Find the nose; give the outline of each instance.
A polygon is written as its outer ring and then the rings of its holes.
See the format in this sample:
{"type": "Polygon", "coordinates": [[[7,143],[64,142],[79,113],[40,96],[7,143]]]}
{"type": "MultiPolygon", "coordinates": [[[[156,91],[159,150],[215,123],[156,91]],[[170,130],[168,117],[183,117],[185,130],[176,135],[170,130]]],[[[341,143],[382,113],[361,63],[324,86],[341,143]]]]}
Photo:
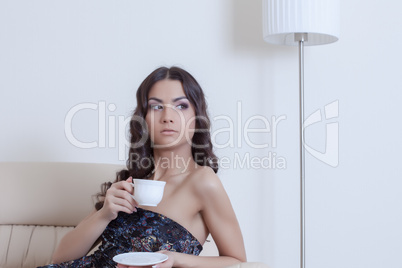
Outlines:
{"type": "Polygon", "coordinates": [[[165,107],[165,110],[164,108],[163,112],[162,119],[161,117],[163,123],[174,123],[174,114],[176,111],[171,107],[165,107]]]}

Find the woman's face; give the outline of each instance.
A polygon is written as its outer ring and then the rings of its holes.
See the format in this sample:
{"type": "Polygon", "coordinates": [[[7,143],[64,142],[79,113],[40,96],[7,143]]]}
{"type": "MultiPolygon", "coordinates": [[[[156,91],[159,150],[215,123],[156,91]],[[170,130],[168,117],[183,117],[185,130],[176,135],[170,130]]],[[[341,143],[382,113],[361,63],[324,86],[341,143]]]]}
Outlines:
{"type": "Polygon", "coordinates": [[[193,106],[187,98],[184,92],[181,81],[165,79],[155,83],[151,89],[148,96],[148,111],[145,119],[148,127],[151,138],[155,148],[170,148],[185,145],[183,146],[191,145],[191,141],[194,134],[195,124],[195,110],[193,106]]]}

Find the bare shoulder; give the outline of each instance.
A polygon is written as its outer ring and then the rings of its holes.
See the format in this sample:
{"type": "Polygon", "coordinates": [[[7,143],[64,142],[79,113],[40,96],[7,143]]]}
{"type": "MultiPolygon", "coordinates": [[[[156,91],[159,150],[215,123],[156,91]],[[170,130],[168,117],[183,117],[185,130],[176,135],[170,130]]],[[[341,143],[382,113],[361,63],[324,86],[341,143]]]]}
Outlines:
{"type": "Polygon", "coordinates": [[[191,182],[195,191],[198,196],[205,198],[209,198],[214,195],[218,195],[225,191],[222,184],[220,179],[216,173],[214,172],[212,168],[205,166],[200,166],[194,171],[192,175],[191,182]]]}
{"type": "Polygon", "coordinates": [[[207,166],[198,166],[193,172],[191,178],[192,176],[192,182],[198,185],[199,187],[220,182],[220,180],[216,173],[213,170],[213,169],[207,166]]]}

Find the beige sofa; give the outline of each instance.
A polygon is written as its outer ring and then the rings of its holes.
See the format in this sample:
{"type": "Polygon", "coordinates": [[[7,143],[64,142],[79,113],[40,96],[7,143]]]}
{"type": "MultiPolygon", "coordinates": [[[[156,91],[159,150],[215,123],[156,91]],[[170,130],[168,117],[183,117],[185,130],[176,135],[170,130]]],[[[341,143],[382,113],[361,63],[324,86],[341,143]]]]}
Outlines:
{"type": "MultiPolygon", "coordinates": [[[[119,165],[79,163],[0,163],[0,267],[7,268],[27,267],[31,268],[50,263],[53,252],[62,237],[93,209],[94,199],[93,195],[99,191],[101,183],[114,180],[116,172],[123,167],[119,165]]],[[[203,255],[218,255],[213,241],[204,245],[203,255]]],[[[261,263],[243,263],[232,267],[251,268],[268,267],[261,263]]]]}

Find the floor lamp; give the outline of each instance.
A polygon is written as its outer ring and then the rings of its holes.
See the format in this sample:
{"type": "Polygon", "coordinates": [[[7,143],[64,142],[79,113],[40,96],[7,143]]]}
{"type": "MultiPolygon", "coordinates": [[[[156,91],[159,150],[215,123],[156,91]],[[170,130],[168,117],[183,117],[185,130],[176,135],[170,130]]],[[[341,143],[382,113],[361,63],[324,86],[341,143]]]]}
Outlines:
{"type": "Polygon", "coordinates": [[[298,46],[299,50],[299,133],[300,142],[299,144],[300,156],[300,267],[305,268],[305,173],[304,120],[304,46],[318,45],[331,43],[337,41],[339,37],[340,4],[338,0],[263,0],[263,37],[266,42],[279,45],[283,45],[298,46]]]}

